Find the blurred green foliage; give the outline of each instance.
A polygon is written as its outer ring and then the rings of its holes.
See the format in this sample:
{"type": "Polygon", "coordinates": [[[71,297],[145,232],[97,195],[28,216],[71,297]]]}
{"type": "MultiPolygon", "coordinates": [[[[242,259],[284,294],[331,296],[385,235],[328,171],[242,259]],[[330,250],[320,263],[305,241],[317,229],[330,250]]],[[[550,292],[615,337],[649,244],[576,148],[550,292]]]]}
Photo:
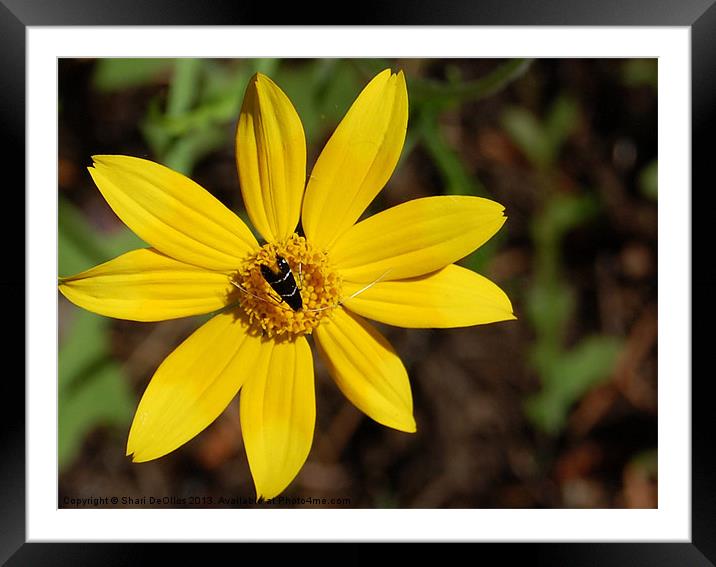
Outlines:
{"type": "MultiPolygon", "coordinates": [[[[411,126],[406,147],[411,148],[419,144],[424,148],[436,167],[444,184],[443,194],[470,195],[489,197],[489,193],[477,176],[468,169],[456,148],[452,147],[443,133],[440,122],[442,114],[446,111],[468,102],[476,102],[497,93],[523,75],[529,68],[532,60],[526,59],[508,60],[480,79],[465,81],[455,66],[447,69],[448,81],[444,82],[428,79],[412,79],[409,83],[409,98],[411,106],[411,126]]],[[[477,272],[484,271],[505,237],[504,233],[499,233],[488,242],[461,262],[464,266],[477,272]]],[[[406,149],[403,153],[403,159],[410,150],[406,149]]]]}
{"type": "Polygon", "coordinates": [[[111,259],[127,251],[148,246],[130,230],[123,226],[113,233],[108,234],[89,224],[84,215],[71,203],[61,196],[58,201],[58,270],[61,275],[69,276],[111,259]]]}
{"type": "MultiPolygon", "coordinates": [[[[125,427],[129,424],[134,403],[128,380],[122,368],[111,356],[109,337],[110,323],[109,319],[76,308],[67,328],[63,330],[58,359],[58,457],[61,470],[70,465],[77,454],[86,435],[98,426],[125,427]]],[[[76,273],[103,262],[131,249],[146,245],[128,229],[123,229],[108,238],[87,222],[81,212],[64,199],[60,197],[58,225],[58,269],[60,274],[68,275],[76,273]]]]}
{"type": "Polygon", "coordinates": [[[261,72],[270,76],[282,86],[299,113],[308,140],[316,141],[328,127],[336,124],[354,98],[361,79],[356,68],[333,59],[313,60],[297,67],[283,66],[276,59],[261,59],[226,62],[206,59],[178,59],[174,64],[174,72],[165,101],[159,95],[151,101],[148,114],[142,126],[144,136],[159,161],[188,175],[200,159],[217,149],[233,146],[234,129],[248,81],[254,73],[261,72]]]}
{"type": "Polygon", "coordinates": [[[623,62],[622,68],[622,79],[624,84],[631,87],[648,86],[657,90],[658,84],[658,59],[654,58],[648,59],[628,59],[623,62]]]}
{"type": "Polygon", "coordinates": [[[464,82],[455,71],[449,73],[452,77],[448,83],[442,83],[427,79],[413,79],[409,83],[414,142],[422,144],[438,169],[445,185],[444,194],[488,196],[488,192],[475,175],[470,173],[456,150],[447,141],[440,127],[440,118],[443,112],[460,104],[477,101],[496,93],[519,77],[529,68],[530,60],[517,59],[506,62],[481,79],[464,82]]]}
{"type": "Polygon", "coordinates": [[[645,166],[639,174],[639,187],[642,194],[646,197],[655,201],[657,200],[658,194],[658,161],[655,159],[645,166]]]}
{"type": "MultiPolygon", "coordinates": [[[[658,89],[658,59],[629,59],[624,61],[621,68],[622,80],[625,85],[631,87],[640,87],[647,86],[654,90],[658,89]]],[[[639,174],[638,185],[641,193],[646,197],[655,201],[657,200],[658,192],[658,161],[655,159],[644,167],[639,174]]]]}
{"type": "Polygon", "coordinates": [[[544,120],[541,121],[526,109],[518,107],[513,107],[506,110],[502,117],[504,128],[513,141],[517,145],[537,169],[545,169],[553,166],[564,143],[577,123],[578,115],[578,107],[574,100],[565,96],[561,96],[556,99],[544,120]]]}
{"type": "Polygon", "coordinates": [[[588,196],[558,196],[550,198],[542,214],[532,222],[535,253],[534,280],[526,296],[526,313],[535,331],[536,339],[530,354],[530,361],[540,377],[543,389],[526,402],[527,415],[537,427],[550,434],[558,434],[564,426],[570,407],[592,388],[609,377],[622,342],[615,337],[600,335],[587,337],[571,348],[564,348],[564,342],[567,322],[571,319],[575,305],[574,291],[562,276],[560,251],[562,243],[569,231],[586,222],[598,212],[595,202],[588,196]]]}
{"type": "Polygon", "coordinates": [[[555,189],[556,170],[561,149],[579,123],[580,111],[577,101],[566,96],[559,96],[542,120],[523,108],[508,108],[502,116],[504,129],[536,169],[543,191],[543,203],[540,214],[532,219],[531,228],[534,255],[533,280],[526,297],[526,313],[535,333],[535,341],[530,353],[530,362],[541,380],[541,390],[526,401],[525,407],[528,418],[543,432],[554,435],[562,431],[571,406],[595,386],[609,378],[622,345],[620,338],[603,335],[588,336],[570,348],[565,347],[566,326],[573,314],[575,306],[574,291],[561,272],[562,261],[561,252],[563,241],[572,230],[587,223],[599,213],[599,203],[586,189],[572,194],[562,194],[555,189]]]}
{"type": "Polygon", "coordinates": [[[97,61],[92,79],[92,85],[95,90],[104,93],[116,92],[154,82],[159,78],[168,76],[173,60],[157,58],[105,58],[97,61]]]}
{"type": "Polygon", "coordinates": [[[233,132],[228,126],[238,115],[245,88],[251,75],[258,71],[271,72],[276,64],[274,60],[250,60],[247,65],[224,65],[218,60],[184,58],[174,60],[172,77],[166,97],[158,95],[150,101],[147,115],[140,128],[156,160],[189,176],[196,163],[205,156],[220,148],[231,145],[233,132]]]}
{"type": "Polygon", "coordinates": [[[59,351],[58,392],[58,457],[60,470],[70,465],[78,453],[85,436],[99,425],[122,428],[128,426],[134,405],[134,397],[129,388],[128,381],[123,369],[111,358],[108,342],[109,321],[97,315],[77,310],[71,331],[64,341],[59,351]]]}
{"type": "Polygon", "coordinates": [[[630,460],[630,465],[644,472],[654,479],[658,479],[658,449],[655,448],[642,451],[633,456],[630,460]]]}

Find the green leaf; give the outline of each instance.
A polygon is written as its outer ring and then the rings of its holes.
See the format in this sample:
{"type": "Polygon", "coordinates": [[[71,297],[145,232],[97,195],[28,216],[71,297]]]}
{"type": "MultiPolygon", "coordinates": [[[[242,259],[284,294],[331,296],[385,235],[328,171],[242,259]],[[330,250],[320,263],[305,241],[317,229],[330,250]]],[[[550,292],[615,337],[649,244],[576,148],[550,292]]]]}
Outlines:
{"type": "Polygon", "coordinates": [[[594,336],[585,339],[573,349],[560,355],[543,374],[543,390],[526,401],[526,411],[529,418],[537,427],[549,434],[558,434],[564,427],[570,408],[589,391],[610,377],[622,345],[621,340],[615,337],[603,336],[594,336]]]}
{"type": "Polygon", "coordinates": [[[161,106],[161,101],[159,97],[154,97],[148,102],[146,113],[139,126],[139,128],[153,155],[158,156],[162,156],[172,140],[172,134],[168,130],[161,106]]]}
{"type": "Polygon", "coordinates": [[[655,448],[645,450],[638,453],[631,458],[629,462],[630,465],[640,469],[654,479],[658,479],[658,450],[655,448]]]}
{"type": "Polygon", "coordinates": [[[565,142],[573,132],[578,123],[579,113],[579,107],[576,101],[566,96],[561,96],[555,100],[543,123],[529,111],[520,107],[511,107],[504,111],[502,118],[503,127],[508,135],[536,168],[544,169],[553,166],[565,142]]]}
{"type": "Polygon", "coordinates": [[[107,355],[109,342],[107,333],[109,326],[109,320],[88,311],[77,309],[72,312],[72,317],[69,328],[60,346],[58,361],[58,382],[60,394],[72,385],[76,379],[92,367],[103,361],[107,355]]]}
{"type": "Polygon", "coordinates": [[[74,274],[89,268],[101,261],[105,254],[98,234],[85,219],[82,213],[67,200],[61,197],[58,200],[58,269],[60,274],[65,275],[74,274]]]}
{"type": "Polygon", "coordinates": [[[525,155],[534,166],[544,168],[552,164],[553,157],[551,141],[549,137],[533,114],[519,106],[506,109],[502,116],[502,124],[505,131],[511,139],[525,155]]]}
{"type": "Polygon", "coordinates": [[[318,144],[333,131],[352,103],[361,87],[358,71],[354,66],[343,61],[331,59],[322,59],[308,63],[283,68],[276,75],[275,80],[290,99],[301,119],[307,139],[309,144],[318,144]]]}
{"type": "Polygon", "coordinates": [[[482,275],[497,252],[502,246],[507,234],[505,231],[500,231],[488,241],[461,261],[460,264],[482,275]]]}
{"type": "Polygon", "coordinates": [[[553,390],[544,390],[536,395],[527,399],[524,406],[526,416],[533,425],[535,427],[543,432],[554,436],[559,434],[563,428],[566,420],[567,411],[562,402],[553,390]]]}
{"type": "Polygon", "coordinates": [[[564,237],[574,228],[593,216],[598,211],[598,205],[590,194],[574,195],[556,195],[549,197],[543,210],[533,222],[531,227],[535,250],[534,280],[527,294],[526,313],[535,331],[536,337],[530,352],[530,360],[540,377],[542,390],[526,402],[525,408],[528,418],[540,429],[550,434],[557,434],[563,428],[570,406],[595,384],[608,375],[611,370],[619,343],[616,339],[609,337],[594,337],[586,340],[572,350],[565,352],[562,345],[566,327],[574,307],[574,294],[570,286],[561,277],[561,248],[564,237]]]}
{"type": "Polygon", "coordinates": [[[639,175],[639,187],[643,195],[648,198],[655,201],[658,199],[658,160],[655,159],[642,169],[639,175]]]}
{"type": "Polygon", "coordinates": [[[121,227],[120,229],[111,233],[103,236],[104,240],[102,241],[104,253],[108,260],[135,249],[148,247],[148,245],[127,227],[121,227]]]}
{"type": "Polygon", "coordinates": [[[151,102],[141,126],[142,133],[160,162],[186,175],[191,175],[196,163],[207,155],[230,142],[230,136],[238,116],[244,92],[250,76],[258,70],[272,74],[277,68],[279,62],[274,59],[259,59],[242,61],[232,65],[221,61],[198,59],[177,59],[165,111],[157,98],[151,102]]]}
{"type": "Polygon", "coordinates": [[[115,257],[130,250],[148,246],[128,228],[124,227],[113,233],[107,234],[94,228],[80,211],[66,199],[60,197],[58,201],[58,266],[59,274],[65,276],[78,273],[115,257]]]}
{"type": "Polygon", "coordinates": [[[530,67],[532,60],[528,59],[510,59],[483,77],[470,81],[453,80],[449,82],[440,82],[430,79],[412,79],[409,84],[411,104],[419,105],[427,101],[431,104],[438,104],[442,107],[470,101],[474,102],[495,94],[522,76],[530,67]]]}
{"type": "Polygon", "coordinates": [[[579,120],[579,106],[575,100],[566,96],[561,96],[556,99],[551,108],[545,124],[545,132],[548,138],[553,158],[557,156],[562,147],[571,134],[574,132],[579,120]]]}
{"type": "Polygon", "coordinates": [[[165,153],[163,160],[164,164],[173,169],[186,175],[190,175],[198,161],[215,150],[223,146],[230,142],[227,129],[219,128],[210,128],[196,131],[189,135],[178,138],[165,153]]]}
{"type": "Polygon", "coordinates": [[[281,61],[280,59],[272,58],[256,58],[248,61],[250,70],[250,75],[259,72],[270,76],[276,74],[279,68],[281,61]]]}
{"type": "Polygon", "coordinates": [[[322,64],[317,66],[314,72],[317,87],[316,92],[317,119],[314,132],[314,137],[310,139],[315,143],[320,142],[319,138],[327,137],[335,128],[342,119],[364,85],[361,84],[360,78],[355,68],[343,62],[335,62],[335,60],[323,60],[322,64]]]}
{"type": "Polygon", "coordinates": [[[533,238],[541,245],[548,242],[552,245],[557,245],[566,234],[592,217],[598,210],[598,205],[595,199],[588,193],[574,195],[556,195],[550,198],[542,212],[533,220],[532,229],[533,238]]]}
{"type": "MultiPolygon", "coordinates": [[[[574,308],[574,296],[572,290],[565,284],[561,282],[535,282],[527,293],[526,309],[527,315],[534,328],[537,335],[536,346],[545,343],[549,346],[547,353],[557,353],[560,346],[566,324],[574,308]]],[[[551,365],[552,360],[539,360],[538,368],[545,368],[551,365]]]]}
{"type": "Polygon", "coordinates": [[[64,334],[58,356],[58,455],[61,469],[67,467],[76,456],[87,434],[98,426],[126,426],[131,416],[133,398],[122,369],[109,358],[109,319],[81,310],[74,310],[69,329],[64,334]]]}
{"type": "Polygon", "coordinates": [[[61,393],[58,402],[58,453],[59,465],[62,470],[70,465],[76,457],[87,434],[99,426],[126,427],[129,423],[133,407],[133,400],[125,377],[117,363],[106,361],[94,369],[91,374],[83,378],[80,383],[61,393]]]}
{"type": "Polygon", "coordinates": [[[622,69],[622,78],[625,85],[630,87],[647,86],[657,89],[658,85],[658,59],[654,58],[652,59],[631,59],[624,62],[622,69]]]}
{"type": "Polygon", "coordinates": [[[456,195],[473,195],[487,197],[487,191],[475,176],[470,174],[457,152],[449,145],[442,132],[439,125],[439,119],[436,108],[426,109],[421,113],[418,128],[421,141],[437,168],[445,185],[442,193],[456,195]]]}
{"type": "Polygon", "coordinates": [[[166,114],[171,117],[183,115],[191,108],[198,96],[199,88],[201,81],[199,80],[202,72],[203,60],[194,58],[180,58],[175,60],[173,77],[170,86],[167,102],[167,109],[166,114]]]}
{"type": "Polygon", "coordinates": [[[173,63],[174,59],[154,58],[105,58],[97,60],[92,79],[92,84],[95,89],[101,92],[114,92],[129,88],[142,86],[156,83],[167,74],[173,63]]]}
{"type": "Polygon", "coordinates": [[[562,395],[570,404],[579,399],[587,392],[610,376],[622,344],[618,338],[607,336],[594,336],[583,339],[575,348],[563,355],[555,368],[551,378],[558,387],[562,395]]]}

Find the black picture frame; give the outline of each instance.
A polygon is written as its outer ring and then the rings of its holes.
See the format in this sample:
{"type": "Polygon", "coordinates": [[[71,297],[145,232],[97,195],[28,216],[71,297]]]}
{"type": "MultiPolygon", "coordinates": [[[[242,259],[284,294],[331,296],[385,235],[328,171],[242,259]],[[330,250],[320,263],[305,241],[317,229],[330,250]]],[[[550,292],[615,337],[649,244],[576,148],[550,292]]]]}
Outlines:
{"type": "MultiPolygon", "coordinates": [[[[716,130],[716,12],[715,0],[603,0],[599,2],[556,0],[533,2],[529,0],[458,0],[435,2],[405,0],[400,2],[362,2],[360,11],[345,10],[337,2],[333,13],[321,11],[328,25],[445,25],[688,26],[691,32],[692,146],[692,186],[703,186],[701,191],[692,191],[692,255],[694,269],[692,276],[692,304],[698,307],[694,321],[708,321],[716,308],[706,294],[713,289],[716,279],[705,221],[712,208],[705,203],[707,177],[713,156],[706,136],[716,130]],[[356,21],[344,22],[345,12],[357,17],[356,21]]],[[[206,25],[317,24],[312,7],[296,3],[278,11],[269,6],[225,0],[200,3],[190,0],[92,0],[0,0],[0,59],[2,83],[0,111],[4,151],[6,211],[25,211],[25,170],[25,35],[27,26],[144,25],[206,25]]],[[[707,389],[712,375],[692,371],[692,464],[691,541],[687,543],[576,543],[484,544],[469,553],[478,561],[482,553],[499,554],[501,563],[510,564],[520,559],[532,565],[602,566],[709,565],[716,563],[716,473],[712,445],[713,421],[707,389]]],[[[164,564],[176,557],[183,561],[206,560],[205,551],[184,546],[142,544],[26,543],[25,478],[26,473],[24,387],[18,372],[7,372],[2,380],[3,412],[0,500],[0,559],[8,565],[137,565],[160,553],[164,564]]],[[[2,308],[9,333],[4,351],[6,361],[24,351],[25,307],[33,299],[25,294],[25,251],[17,235],[26,233],[12,221],[25,218],[18,213],[5,218],[5,263],[0,288],[6,299],[2,308]]],[[[341,562],[363,563],[375,550],[352,543],[341,562]]],[[[692,354],[699,345],[703,353],[711,334],[692,329],[692,354]]],[[[236,561],[245,556],[228,549],[236,561]]],[[[283,548],[277,554],[302,553],[283,548]]]]}

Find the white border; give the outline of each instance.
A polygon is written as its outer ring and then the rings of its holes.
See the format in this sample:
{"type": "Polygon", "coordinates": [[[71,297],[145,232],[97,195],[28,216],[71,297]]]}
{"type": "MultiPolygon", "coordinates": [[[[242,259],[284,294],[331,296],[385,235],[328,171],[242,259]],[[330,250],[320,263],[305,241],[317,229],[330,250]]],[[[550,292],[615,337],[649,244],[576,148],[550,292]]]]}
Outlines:
{"type": "Polygon", "coordinates": [[[28,242],[27,411],[27,536],[29,541],[153,541],[326,540],[577,541],[690,541],[690,534],[690,389],[690,154],[690,28],[481,28],[317,28],[147,27],[61,28],[31,27],[27,29],[27,180],[28,242]],[[296,57],[326,56],[337,57],[659,57],[659,344],[669,346],[659,350],[659,489],[657,510],[126,510],[57,510],[56,445],[56,269],[57,57],[155,56],[232,57],[296,57]]]}

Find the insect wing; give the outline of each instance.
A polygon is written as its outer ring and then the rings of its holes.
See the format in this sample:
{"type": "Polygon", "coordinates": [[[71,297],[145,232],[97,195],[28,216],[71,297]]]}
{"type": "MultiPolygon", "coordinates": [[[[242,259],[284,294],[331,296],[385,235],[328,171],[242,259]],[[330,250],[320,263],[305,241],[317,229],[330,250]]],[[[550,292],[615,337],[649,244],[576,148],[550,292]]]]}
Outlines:
{"type": "Polygon", "coordinates": [[[267,282],[276,293],[295,311],[299,310],[302,306],[302,299],[289,265],[287,261],[280,256],[277,256],[278,271],[274,271],[269,267],[265,265],[260,266],[262,275],[267,282]]]}

